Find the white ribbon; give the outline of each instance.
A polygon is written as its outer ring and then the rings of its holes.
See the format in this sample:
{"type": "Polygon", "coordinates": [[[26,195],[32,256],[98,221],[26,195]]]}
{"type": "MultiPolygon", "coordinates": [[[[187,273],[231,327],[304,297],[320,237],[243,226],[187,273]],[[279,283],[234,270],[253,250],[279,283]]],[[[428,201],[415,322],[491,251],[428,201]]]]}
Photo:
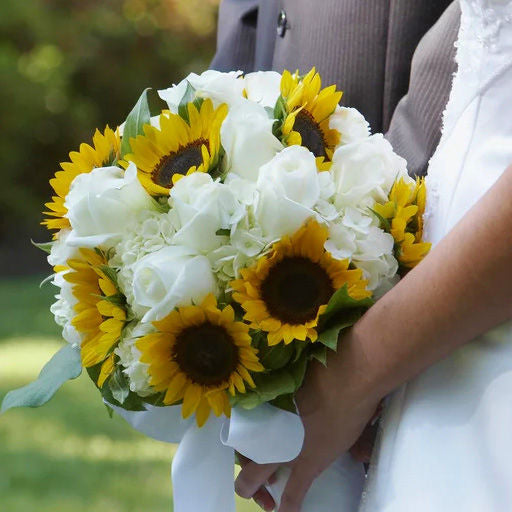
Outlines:
{"type": "MultiPolygon", "coordinates": [[[[234,450],[260,464],[288,462],[296,458],[303,446],[304,430],[299,416],[264,403],[256,408],[249,410],[233,407],[231,419],[211,417],[202,428],[198,428],[193,417],[183,421],[181,415],[181,406],[157,407],[146,405],[146,411],[134,412],[112,406],[114,410],[133,427],[148,436],[161,441],[180,444],[173,461],[172,473],[174,505],[174,512],[235,512],[234,487],[234,450]]],[[[349,454],[344,454],[315,480],[304,501],[302,512],[356,512],[364,483],[364,472],[362,464],[355,462],[349,454]]],[[[278,505],[290,473],[289,467],[280,466],[275,484],[266,487],[278,505]]]]}

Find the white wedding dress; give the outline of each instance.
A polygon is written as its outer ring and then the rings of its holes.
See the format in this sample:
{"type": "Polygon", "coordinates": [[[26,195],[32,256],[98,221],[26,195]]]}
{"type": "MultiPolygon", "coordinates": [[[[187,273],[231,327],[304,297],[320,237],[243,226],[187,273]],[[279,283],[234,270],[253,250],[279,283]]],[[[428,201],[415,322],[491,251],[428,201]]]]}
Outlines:
{"type": "MultiPolygon", "coordinates": [[[[381,433],[360,508],[360,512],[512,512],[512,324],[505,324],[466,345],[395,392],[388,402],[381,433]]],[[[493,184],[512,161],[512,0],[461,0],[462,19],[457,48],[458,69],[444,117],[443,135],[439,146],[430,163],[427,180],[428,200],[426,226],[427,238],[436,245],[493,184]]]]}

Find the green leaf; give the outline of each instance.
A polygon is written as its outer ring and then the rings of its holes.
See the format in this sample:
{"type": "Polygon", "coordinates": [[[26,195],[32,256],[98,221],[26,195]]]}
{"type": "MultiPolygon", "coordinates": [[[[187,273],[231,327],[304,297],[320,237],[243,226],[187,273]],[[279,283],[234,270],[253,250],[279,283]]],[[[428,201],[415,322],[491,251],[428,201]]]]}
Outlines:
{"type": "Polygon", "coordinates": [[[387,232],[390,233],[391,231],[391,226],[388,219],[386,219],[377,212],[371,208],[368,208],[372,214],[373,213],[376,216],[380,223],[382,228],[387,232]]]}
{"type": "Polygon", "coordinates": [[[295,414],[299,414],[298,413],[294,400],[294,394],[286,394],[288,395],[283,395],[270,402],[270,404],[276,407],[286,411],[291,412],[295,414]]]}
{"type": "Polygon", "coordinates": [[[117,367],[115,371],[111,376],[108,381],[108,385],[110,389],[114,398],[119,404],[123,405],[127,398],[130,392],[129,385],[125,375],[123,373],[121,368],[117,367]]]}
{"type": "Polygon", "coordinates": [[[331,298],[324,313],[319,318],[319,329],[318,342],[333,350],[337,350],[338,340],[340,331],[354,325],[366,310],[374,304],[374,300],[370,298],[360,299],[354,299],[349,295],[347,285],[345,285],[335,292],[331,298]]]}
{"type": "Polygon", "coordinates": [[[320,344],[316,344],[314,348],[310,353],[310,359],[312,360],[316,360],[326,367],[327,365],[327,347],[324,345],[320,344]]]}
{"type": "Polygon", "coordinates": [[[336,291],[328,302],[327,307],[323,314],[319,318],[319,325],[325,325],[330,319],[330,318],[342,311],[347,309],[358,308],[367,309],[374,304],[374,300],[371,298],[359,299],[355,299],[350,296],[348,292],[348,286],[345,284],[344,286],[336,291]]]}
{"type": "Polygon", "coordinates": [[[257,388],[243,393],[237,394],[231,401],[232,405],[237,405],[247,409],[251,409],[263,403],[272,401],[283,395],[294,394],[302,384],[307,366],[307,359],[305,357],[296,363],[281,369],[263,374],[257,374],[253,376],[257,388]]]}
{"type": "Polygon", "coordinates": [[[271,347],[267,346],[261,346],[259,354],[261,364],[267,369],[274,370],[280,369],[290,362],[295,350],[293,343],[286,345],[284,343],[280,343],[271,347]]]}
{"type": "Polygon", "coordinates": [[[128,115],[125,122],[121,144],[121,155],[122,157],[131,152],[131,139],[136,137],[138,135],[143,134],[143,129],[144,125],[149,123],[151,115],[150,112],[148,98],[148,94],[149,88],[147,88],[142,93],[132,110],[128,115]]]}
{"type": "Polygon", "coordinates": [[[117,294],[106,296],[95,294],[90,294],[93,296],[106,301],[117,306],[123,307],[126,306],[126,301],[125,297],[121,293],[117,293],[117,294]]]}
{"type": "Polygon", "coordinates": [[[32,245],[43,251],[48,254],[52,253],[51,252],[51,247],[56,243],[52,241],[44,243],[38,243],[31,240],[32,245]]]}
{"type": "Polygon", "coordinates": [[[216,231],[216,233],[217,236],[230,236],[231,231],[229,230],[231,229],[222,229],[222,228],[216,231]]]}
{"type": "Polygon", "coordinates": [[[100,269],[105,275],[109,280],[117,286],[117,273],[115,269],[107,265],[100,265],[100,269]]]}
{"type": "Polygon", "coordinates": [[[192,102],[199,112],[203,102],[204,102],[203,98],[196,97],[196,90],[187,80],[187,87],[178,107],[178,113],[188,124],[189,122],[188,104],[192,102]]]}
{"type": "Polygon", "coordinates": [[[77,378],[82,371],[82,367],[79,347],[72,346],[68,344],[58,351],[46,365],[42,369],[37,380],[23,387],[7,393],[3,401],[1,411],[2,413],[12,408],[19,407],[38,407],[43,405],[49,401],[63,384],[68,380],[77,378]]]}
{"type": "Polygon", "coordinates": [[[363,313],[363,309],[352,309],[350,310],[341,312],[329,321],[329,325],[326,329],[319,333],[317,341],[335,351],[337,350],[339,335],[342,330],[352,326],[359,320],[363,313]]]}
{"type": "Polygon", "coordinates": [[[274,119],[281,121],[286,117],[287,111],[287,107],[286,102],[281,94],[277,99],[273,114],[274,119]]]}

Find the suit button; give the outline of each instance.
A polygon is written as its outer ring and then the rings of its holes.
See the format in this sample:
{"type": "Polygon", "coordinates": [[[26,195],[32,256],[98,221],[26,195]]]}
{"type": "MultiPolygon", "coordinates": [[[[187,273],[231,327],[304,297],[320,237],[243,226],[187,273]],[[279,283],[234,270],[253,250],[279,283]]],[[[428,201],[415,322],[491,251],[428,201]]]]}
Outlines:
{"type": "Polygon", "coordinates": [[[284,37],[286,32],[289,27],[287,17],[286,11],[283,9],[281,9],[278,15],[277,24],[277,35],[282,38],[284,37]]]}

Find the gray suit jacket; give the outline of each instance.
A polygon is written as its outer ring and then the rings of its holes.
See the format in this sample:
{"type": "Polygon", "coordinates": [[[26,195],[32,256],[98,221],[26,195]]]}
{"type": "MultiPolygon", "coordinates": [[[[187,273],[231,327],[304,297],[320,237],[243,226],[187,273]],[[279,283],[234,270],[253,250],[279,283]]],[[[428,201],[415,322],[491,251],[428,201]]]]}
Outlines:
{"type": "Polygon", "coordinates": [[[447,101],[455,68],[454,51],[460,16],[458,2],[449,0],[223,0],[220,8],[217,51],[211,67],[223,71],[240,69],[246,72],[273,69],[280,71],[284,69],[307,71],[314,65],[321,74],[325,85],[336,83],[344,92],[343,103],[358,108],[369,121],[374,132],[386,132],[396,151],[407,159],[412,174],[425,174],[428,161],[439,141],[442,113],[447,101]],[[276,31],[277,19],[281,12],[281,26],[286,25],[279,36],[276,31]]]}

